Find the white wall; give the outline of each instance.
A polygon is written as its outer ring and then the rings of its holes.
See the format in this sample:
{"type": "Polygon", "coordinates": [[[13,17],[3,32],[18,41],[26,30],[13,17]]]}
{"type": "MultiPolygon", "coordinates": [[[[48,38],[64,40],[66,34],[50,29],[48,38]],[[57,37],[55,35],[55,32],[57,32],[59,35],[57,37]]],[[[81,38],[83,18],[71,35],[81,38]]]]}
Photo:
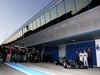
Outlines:
{"type": "Polygon", "coordinates": [[[95,40],[96,52],[97,63],[97,67],[100,67],[100,39],[96,40],[95,40]]]}
{"type": "Polygon", "coordinates": [[[65,57],[66,53],[66,45],[64,43],[63,45],[59,45],[59,57],[65,57]]]}

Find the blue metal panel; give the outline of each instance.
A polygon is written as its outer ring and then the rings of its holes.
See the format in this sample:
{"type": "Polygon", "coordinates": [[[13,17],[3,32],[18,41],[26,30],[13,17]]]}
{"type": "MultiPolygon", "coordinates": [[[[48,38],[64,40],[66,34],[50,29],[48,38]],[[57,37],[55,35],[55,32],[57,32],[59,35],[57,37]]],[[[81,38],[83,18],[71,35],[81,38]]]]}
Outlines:
{"type": "Polygon", "coordinates": [[[55,47],[45,47],[44,52],[45,53],[51,53],[52,55],[52,62],[56,62],[54,61],[58,59],[58,53],[59,47],[57,46],[53,46],[55,47]]]}
{"type": "Polygon", "coordinates": [[[72,60],[76,61],[76,51],[80,52],[81,50],[83,53],[84,48],[85,49],[87,53],[89,51],[87,50],[88,48],[89,47],[93,53],[93,65],[97,65],[96,58],[95,44],[95,41],[90,41],[88,42],[84,42],[73,44],[66,45],[66,55],[68,59],[72,59],[72,60]]]}

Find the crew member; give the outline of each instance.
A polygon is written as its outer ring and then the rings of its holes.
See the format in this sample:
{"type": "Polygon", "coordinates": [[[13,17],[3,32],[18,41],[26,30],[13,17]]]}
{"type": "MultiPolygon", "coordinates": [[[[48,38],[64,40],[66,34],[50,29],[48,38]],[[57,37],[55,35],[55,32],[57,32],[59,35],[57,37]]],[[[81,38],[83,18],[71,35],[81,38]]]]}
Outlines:
{"type": "Polygon", "coordinates": [[[83,54],[80,50],[79,56],[79,60],[83,62],[83,54]]]}
{"type": "Polygon", "coordinates": [[[93,60],[92,62],[93,55],[92,50],[91,52],[90,48],[88,48],[88,59],[89,69],[90,67],[90,63],[92,68],[93,68],[93,60]]]}
{"type": "Polygon", "coordinates": [[[88,64],[87,59],[88,55],[85,49],[83,55],[84,62],[84,66],[88,66],[88,64]]]}

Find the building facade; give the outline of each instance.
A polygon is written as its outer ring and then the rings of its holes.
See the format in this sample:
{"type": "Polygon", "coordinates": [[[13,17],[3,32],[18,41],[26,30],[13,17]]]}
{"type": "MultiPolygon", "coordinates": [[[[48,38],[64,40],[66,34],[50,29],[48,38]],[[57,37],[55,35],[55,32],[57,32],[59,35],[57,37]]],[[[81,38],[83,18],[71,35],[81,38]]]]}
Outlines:
{"type": "Polygon", "coordinates": [[[100,20],[99,22],[100,16],[100,4],[99,0],[55,0],[47,6],[42,10],[34,16],[21,27],[18,30],[2,43],[2,44],[6,44],[10,46],[15,46],[15,45],[27,47],[34,47],[37,49],[39,49],[45,53],[52,53],[54,58],[51,60],[54,61],[59,58],[57,57],[62,57],[67,56],[69,60],[70,59],[75,60],[75,51],[78,51],[86,49],[86,51],[89,46],[94,53],[93,61],[94,59],[94,65],[97,65],[97,59],[95,47],[95,41],[96,39],[100,39],[100,34],[99,36],[100,30],[100,20]],[[73,55],[73,56],[71,55],[72,53],[73,55]]]}

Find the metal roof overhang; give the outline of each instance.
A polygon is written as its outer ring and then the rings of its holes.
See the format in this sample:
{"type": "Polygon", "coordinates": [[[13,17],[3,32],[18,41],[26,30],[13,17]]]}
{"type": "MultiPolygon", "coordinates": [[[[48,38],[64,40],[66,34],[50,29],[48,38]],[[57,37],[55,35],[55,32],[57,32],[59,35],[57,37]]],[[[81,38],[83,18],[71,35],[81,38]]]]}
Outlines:
{"type": "Polygon", "coordinates": [[[79,42],[90,41],[97,39],[100,39],[100,28],[99,30],[95,30],[93,31],[80,34],[67,37],[66,35],[66,37],[54,40],[42,43],[29,46],[27,47],[34,47],[32,46],[36,47],[40,47],[47,46],[45,47],[52,46],[63,44],[70,44],[79,42]]]}

